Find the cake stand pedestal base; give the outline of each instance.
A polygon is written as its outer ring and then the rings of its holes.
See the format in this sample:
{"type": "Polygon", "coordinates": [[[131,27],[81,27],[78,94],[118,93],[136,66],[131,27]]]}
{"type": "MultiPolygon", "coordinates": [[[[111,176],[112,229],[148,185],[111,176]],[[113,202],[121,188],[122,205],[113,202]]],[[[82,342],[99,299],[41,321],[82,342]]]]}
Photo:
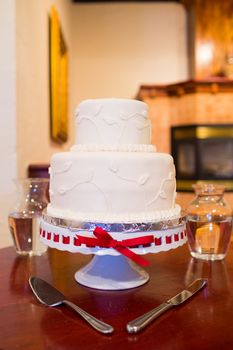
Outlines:
{"type": "Polygon", "coordinates": [[[107,290],[121,290],[133,288],[140,286],[146,283],[149,279],[149,274],[140,267],[131,261],[127,258],[121,255],[114,256],[110,255],[104,255],[102,256],[96,255],[87,265],[75,273],[75,280],[79,283],[85,286],[96,289],[107,290]]]}

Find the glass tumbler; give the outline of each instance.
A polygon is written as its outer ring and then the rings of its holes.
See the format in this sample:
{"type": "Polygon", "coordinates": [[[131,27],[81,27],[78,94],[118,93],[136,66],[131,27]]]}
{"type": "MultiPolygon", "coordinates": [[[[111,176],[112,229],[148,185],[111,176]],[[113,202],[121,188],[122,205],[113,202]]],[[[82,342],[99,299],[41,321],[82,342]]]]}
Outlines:
{"type": "Polygon", "coordinates": [[[17,187],[17,198],[15,203],[8,216],[8,221],[9,227],[17,253],[21,255],[27,255],[31,256],[36,255],[42,255],[48,248],[40,240],[39,229],[42,211],[47,205],[49,201],[48,189],[49,187],[49,179],[39,178],[26,178],[26,179],[15,180],[17,187]]]}
{"type": "Polygon", "coordinates": [[[193,186],[196,195],[187,208],[187,230],[188,242],[191,255],[195,258],[207,260],[221,260],[225,258],[231,240],[232,222],[232,211],[230,206],[224,198],[225,187],[223,185],[207,184],[199,184],[193,186]]]}

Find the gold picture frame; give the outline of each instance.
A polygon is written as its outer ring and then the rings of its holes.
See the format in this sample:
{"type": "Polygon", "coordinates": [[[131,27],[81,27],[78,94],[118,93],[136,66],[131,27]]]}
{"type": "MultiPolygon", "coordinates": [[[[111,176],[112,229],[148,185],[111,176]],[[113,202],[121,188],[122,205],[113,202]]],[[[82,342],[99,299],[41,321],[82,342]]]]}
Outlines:
{"type": "Polygon", "coordinates": [[[67,48],[62,31],[58,14],[56,9],[53,5],[50,10],[49,23],[49,58],[50,92],[50,132],[52,140],[58,143],[66,142],[68,138],[68,55],[67,48]]]}

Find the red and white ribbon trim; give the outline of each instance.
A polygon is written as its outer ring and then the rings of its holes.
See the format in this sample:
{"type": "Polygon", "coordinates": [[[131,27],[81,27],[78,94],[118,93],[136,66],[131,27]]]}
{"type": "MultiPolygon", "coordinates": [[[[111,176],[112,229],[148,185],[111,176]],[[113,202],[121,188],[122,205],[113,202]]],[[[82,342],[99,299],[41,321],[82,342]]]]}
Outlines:
{"type": "Polygon", "coordinates": [[[94,244],[94,246],[98,246],[104,248],[113,248],[120,253],[124,255],[132,260],[142,266],[148,266],[150,263],[139,255],[130,250],[129,247],[133,247],[141,245],[147,245],[152,243],[154,239],[153,235],[147,236],[143,236],[124,240],[120,241],[116,240],[105,230],[100,227],[96,227],[93,233],[96,238],[89,237],[85,237],[78,235],[77,236],[81,243],[82,244],[94,244]]]}
{"type": "Polygon", "coordinates": [[[162,233],[160,231],[155,234],[155,231],[150,235],[135,237],[127,239],[117,240],[111,236],[108,232],[99,227],[94,230],[95,237],[92,237],[74,232],[71,235],[58,230],[53,230],[49,231],[47,228],[42,226],[40,229],[40,234],[44,243],[56,248],[71,251],[80,251],[84,248],[89,250],[96,249],[113,249],[122,254],[123,250],[128,254],[129,251],[134,254],[142,248],[147,250],[148,248],[151,253],[150,248],[157,251],[161,251],[174,248],[174,246],[182,245],[187,239],[185,227],[179,231],[168,234],[162,233]],[[102,234],[104,230],[104,235],[102,234]]]}
{"type": "MultiPolygon", "coordinates": [[[[49,241],[52,241],[56,243],[61,243],[67,245],[81,246],[82,243],[88,247],[100,247],[100,245],[95,242],[92,237],[80,236],[82,235],[70,236],[64,235],[60,233],[51,232],[40,228],[40,236],[49,241]],[[83,240],[83,239],[85,239],[85,244],[83,240]],[[89,241],[86,239],[90,239],[89,241]]],[[[183,240],[187,235],[185,228],[183,231],[166,236],[165,237],[165,244],[169,244],[183,240]]],[[[153,240],[150,244],[146,243],[138,243],[131,246],[129,244],[129,247],[133,248],[137,248],[140,246],[138,245],[146,247],[153,244],[156,246],[160,246],[162,243],[162,236],[158,237],[154,237],[152,234],[153,240]]],[[[126,241],[131,241],[131,239],[127,239],[129,240],[123,240],[126,241]]],[[[143,235],[140,239],[144,237],[143,235]]],[[[144,236],[147,237],[149,236],[144,236]]]]}

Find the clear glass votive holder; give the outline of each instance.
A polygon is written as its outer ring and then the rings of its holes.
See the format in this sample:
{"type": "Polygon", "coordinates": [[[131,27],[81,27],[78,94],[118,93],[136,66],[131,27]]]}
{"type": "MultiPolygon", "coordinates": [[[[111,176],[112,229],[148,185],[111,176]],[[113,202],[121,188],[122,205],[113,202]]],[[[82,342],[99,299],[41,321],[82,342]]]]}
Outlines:
{"type": "Polygon", "coordinates": [[[232,209],[225,199],[224,196],[225,187],[223,185],[209,184],[198,184],[193,186],[195,193],[195,197],[187,207],[187,221],[186,225],[187,229],[188,243],[191,255],[195,258],[207,260],[221,260],[225,258],[230,244],[232,229],[232,209]]]}
{"type": "Polygon", "coordinates": [[[41,178],[26,178],[24,179],[15,180],[17,187],[17,198],[15,204],[11,209],[8,215],[8,223],[16,251],[20,255],[32,256],[37,255],[41,255],[46,252],[47,248],[40,240],[39,229],[42,212],[49,202],[49,179],[41,178]]]}

